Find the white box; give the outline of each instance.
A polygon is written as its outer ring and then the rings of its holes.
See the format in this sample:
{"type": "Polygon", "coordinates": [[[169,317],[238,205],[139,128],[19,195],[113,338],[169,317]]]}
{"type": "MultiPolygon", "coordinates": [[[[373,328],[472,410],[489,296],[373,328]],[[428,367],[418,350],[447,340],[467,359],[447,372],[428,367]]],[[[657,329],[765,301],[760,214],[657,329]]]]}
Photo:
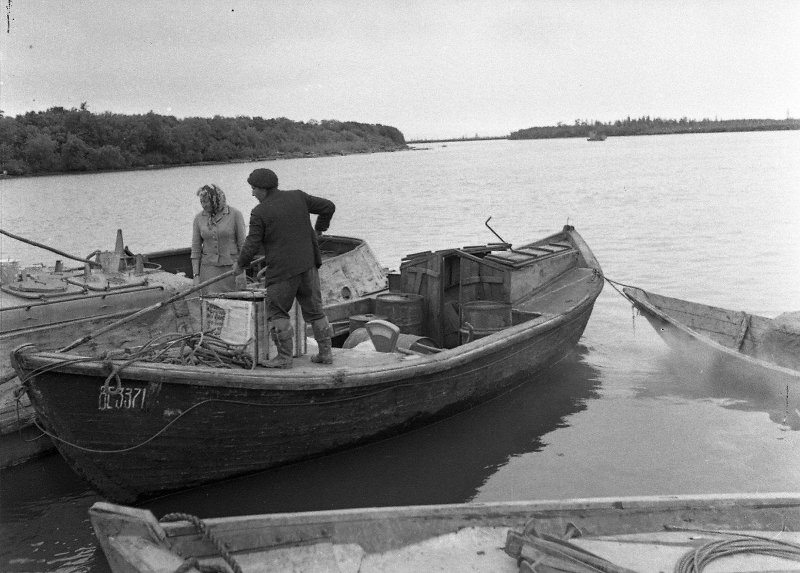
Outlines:
{"type": "MultiPolygon", "coordinates": [[[[262,298],[255,298],[251,295],[241,299],[233,298],[231,294],[224,297],[204,297],[202,301],[202,330],[209,331],[231,345],[245,345],[246,352],[253,358],[255,363],[262,364],[276,356],[277,352],[270,335],[270,324],[266,317],[266,301],[262,298]]],[[[305,335],[306,329],[299,306],[295,301],[290,312],[291,323],[295,333],[294,342],[294,356],[300,356],[307,351],[305,335]]]]}

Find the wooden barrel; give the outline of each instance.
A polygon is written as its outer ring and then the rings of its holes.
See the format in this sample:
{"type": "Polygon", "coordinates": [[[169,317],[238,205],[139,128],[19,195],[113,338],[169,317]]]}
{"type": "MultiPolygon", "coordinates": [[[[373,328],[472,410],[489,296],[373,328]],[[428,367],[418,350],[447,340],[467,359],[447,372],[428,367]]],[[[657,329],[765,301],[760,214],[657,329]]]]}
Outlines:
{"type": "Polygon", "coordinates": [[[510,303],[484,300],[466,302],[461,305],[462,315],[460,332],[462,343],[481,338],[507,328],[512,325],[512,307],[510,303]]]}
{"type": "Polygon", "coordinates": [[[419,335],[423,335],[424,296],[407,293],[387,293],[378,295],[375,299],[375,313],[386,316],[388,321],[392,322],[400,328],[401,333],[419,335]]]}
{"type": "Polygon", "coordinates": [[[372,320],[388,320],[388,317],[386,316],[375,314],[361,314],[359,315],[353,315],[349,317],[349,332],[352,333],[360,328],[364,327],[366,323],[372,320]]]}

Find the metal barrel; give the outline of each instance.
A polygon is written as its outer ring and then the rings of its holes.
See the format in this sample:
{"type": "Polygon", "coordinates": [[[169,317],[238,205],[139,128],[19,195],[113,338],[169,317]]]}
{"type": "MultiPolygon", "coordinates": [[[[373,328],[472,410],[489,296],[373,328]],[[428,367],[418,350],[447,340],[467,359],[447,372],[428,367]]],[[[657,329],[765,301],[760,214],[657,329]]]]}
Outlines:
{"type": "Polygon", "coordinates": [[[387,316],[387,320],[398,326],[403,334],[423,335],[424,296],[408,293],[388,293],[375,296],[375,314],[387,316]]]}

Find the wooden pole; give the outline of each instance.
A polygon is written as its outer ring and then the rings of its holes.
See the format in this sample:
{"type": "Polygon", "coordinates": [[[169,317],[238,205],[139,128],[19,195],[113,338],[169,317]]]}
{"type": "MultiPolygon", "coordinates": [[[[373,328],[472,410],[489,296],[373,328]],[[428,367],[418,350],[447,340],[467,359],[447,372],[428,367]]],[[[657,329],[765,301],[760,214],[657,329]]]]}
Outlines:
{"type": "MultiPolygon", "coordinates": [[[[166,305],[185,297],[202,289],[211,284],[233,275],[235,271],[231,270],[207,280],[192,287],[165,300],[145,308],[101,328],[77,340],[58,350],[58,352],[66,352],[118,327],[131,321],[147,313],[158,309],[166,305]]],[[[261,262],[265,257],[261,256],[250,264],[255,264],[261,262]]]]}
{"type": "Polygon", "coordinates": [[[99,268],[101,266],[99,262],[74,256],[49,246],[15,235],[0,228],[0,234],[2,234],[12,238],[31,245],[45,249],[65,257],[71,259],[92,265],[99,268]]]}

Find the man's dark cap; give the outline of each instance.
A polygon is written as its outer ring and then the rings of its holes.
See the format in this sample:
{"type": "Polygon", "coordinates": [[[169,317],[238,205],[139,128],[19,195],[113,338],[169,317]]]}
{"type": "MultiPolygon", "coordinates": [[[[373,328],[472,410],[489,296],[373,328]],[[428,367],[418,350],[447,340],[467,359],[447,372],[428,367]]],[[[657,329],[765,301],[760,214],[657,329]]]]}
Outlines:
{"type": "Polygon", "coordinates": [[[251,186],[266,189],[278,188],[278,177],[272,170],[264,168],[260,168],[253,171],[248,177],[247,181],[251,186]]]}

